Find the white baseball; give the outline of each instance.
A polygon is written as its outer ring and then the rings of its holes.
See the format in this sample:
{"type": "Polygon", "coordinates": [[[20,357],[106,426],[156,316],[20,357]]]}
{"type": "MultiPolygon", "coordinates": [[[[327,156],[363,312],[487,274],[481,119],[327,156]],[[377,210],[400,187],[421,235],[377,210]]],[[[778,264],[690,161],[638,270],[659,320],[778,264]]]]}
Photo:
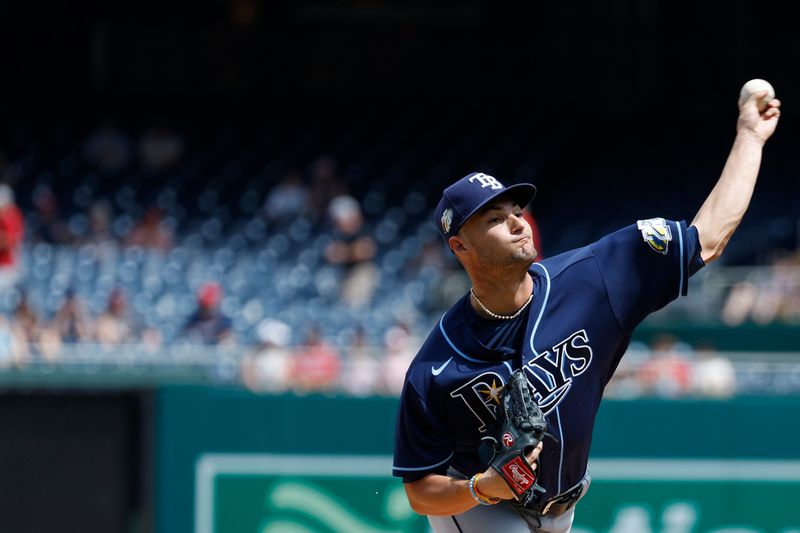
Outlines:
{"type": "Polygon", "coordinates": [[[768,91],[768,94],[763,98],[758,100],[757,104],[759,112],[763,113],[767,106],[768,102],[775,98],[775,93],[774,89],[770,83],[762,79],[752,79],[744,84],[740,92],[739,105],[740,107],[750,96],[750,95],[756,92],[768,91]]]}

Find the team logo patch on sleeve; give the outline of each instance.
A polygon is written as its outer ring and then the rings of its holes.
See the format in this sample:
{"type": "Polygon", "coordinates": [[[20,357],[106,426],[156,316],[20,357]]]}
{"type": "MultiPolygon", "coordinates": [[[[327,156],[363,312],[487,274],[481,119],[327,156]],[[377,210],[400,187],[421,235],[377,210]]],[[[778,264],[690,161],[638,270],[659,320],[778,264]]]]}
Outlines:
{"type": "Polygon", "coordinates": [[[669,242],[672,240],[671,229],[665,219],[661,218],[652,218],[654,219],[641,220],[637,221],[637,228],[641,231],[644,242],[648,244],[650,248],[659,253],[665,255],[668,253],[669,242]]]}
{"type": "Polygon", "coordinates": [[[441,224],[443,229],[446,234],[449,234],[451,225],[452,224],[453,210],[448,208],[449,209],[445,209],[441,217],[441,224]]]}

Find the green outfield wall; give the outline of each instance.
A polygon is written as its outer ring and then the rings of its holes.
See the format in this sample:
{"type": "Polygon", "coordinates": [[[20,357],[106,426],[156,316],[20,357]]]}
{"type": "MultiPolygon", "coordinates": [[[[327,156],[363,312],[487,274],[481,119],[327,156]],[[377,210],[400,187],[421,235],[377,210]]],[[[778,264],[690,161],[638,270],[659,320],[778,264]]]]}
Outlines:
{"type": "MultiPolygon", "coordinates": [[[[166,386],[156,395],[156,533],[188,532],[205,533],[374,533],[426,531],[426,523],[409,510],[400,483],[389,477],[396,399],[380,398],[360,399],[318,396],[258,396],[244,391],[166,386]]],[[[728,401],[606,401],[600,409],[591,459],[592,487],[578,508],[575,533],[800,533],[800,398],[742,398],[728,401]]]]}

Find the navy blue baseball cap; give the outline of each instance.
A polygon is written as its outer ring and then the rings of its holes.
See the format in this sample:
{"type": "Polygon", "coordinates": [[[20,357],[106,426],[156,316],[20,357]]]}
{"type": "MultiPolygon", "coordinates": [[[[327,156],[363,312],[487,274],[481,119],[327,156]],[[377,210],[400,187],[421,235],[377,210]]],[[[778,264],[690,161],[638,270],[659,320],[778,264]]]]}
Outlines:
{"type": "Polygon", "coordinates": [[[478,172],[473,172],[457,181],[445,189],[435,211],[435,223],[446,244],[451,236],[456,235],[462,225],[474,214],[491,201],[501,196],[508,196],[523,208],[531,202],[536,193],[536,187],[531,184],[517,184],[507,187],[492,176],[478,172]]]}

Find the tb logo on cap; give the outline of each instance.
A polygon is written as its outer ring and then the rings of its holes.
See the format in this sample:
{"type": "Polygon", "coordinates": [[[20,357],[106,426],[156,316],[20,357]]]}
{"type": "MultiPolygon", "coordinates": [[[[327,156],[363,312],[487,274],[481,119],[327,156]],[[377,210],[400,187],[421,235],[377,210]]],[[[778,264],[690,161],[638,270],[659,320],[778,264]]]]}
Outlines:
{"type": "Polygon", "coordinates": [[[480,183],[482,188],[490,187],[494,190],[501,189],[504,187],[497,179],[492,176],[481,173],[479,173],[469,178],[469,182],[473,182],[477,179],[480,183]]]}

